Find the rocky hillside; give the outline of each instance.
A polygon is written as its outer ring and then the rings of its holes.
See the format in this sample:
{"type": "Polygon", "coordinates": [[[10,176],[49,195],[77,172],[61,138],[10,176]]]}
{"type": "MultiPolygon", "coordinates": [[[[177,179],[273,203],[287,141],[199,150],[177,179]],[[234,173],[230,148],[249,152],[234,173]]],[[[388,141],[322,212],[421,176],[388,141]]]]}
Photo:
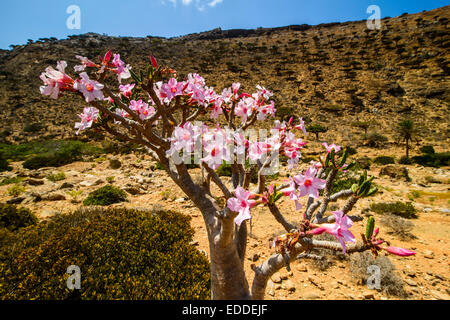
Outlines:
{"type": "Polygon", "coordinates": [[[250,91],[259,83],[274,90],[279,117],[297,115],[330,128],[328,135],[340,143],[354,144],[362,143],[361,131],[350,125],[356,121],[372,121],[369,131],[376,131],[393,141],[393,123],[408,116],[420,124],[423,140],[444,151],[449,141],[449,52],[450,36],[448,30],[450,5],[433,11],[382,19],[382,30],[368,30],[365,21],[326,24],[317,26],[299,25],[272,29],[240,30],[217,30],[170,39],[149,36],[145,38],[116,37],[94,34],[72,36],[65,40],[45,39],[22,46],[15,46],[9,51],[0,51],[0,112],[1,126],[0,139],[15,142],[39,138],[67,138],[74,135],[73,125],[82,106],[82,101],[73,102],[68,96],[56,101],[41,96],[39,74],[49,65],[55,66],[57,60],[67,60],[71,67],[78,62],[75,58],[77,54],[93,58],[111,49],[122,54],[122,59],[137,69],[143,66],[151,52],[162,63],[177,69],[181,76],[194,71],[204,75],[208,82],[219,90],[235,81],[240,81],[250,91]]]}

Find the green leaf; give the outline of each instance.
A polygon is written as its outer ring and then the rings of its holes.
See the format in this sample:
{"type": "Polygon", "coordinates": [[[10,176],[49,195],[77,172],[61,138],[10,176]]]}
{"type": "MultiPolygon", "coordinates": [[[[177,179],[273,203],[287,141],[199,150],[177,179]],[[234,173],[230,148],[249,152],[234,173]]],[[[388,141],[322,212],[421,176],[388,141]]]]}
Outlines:
{"type": "Polygon", "coordinates": [[[375,220],[372,215],[371,217],[370,215],[367,222],[365,235],[366,239],[370,241],[370,240],[372,237],[374,231],[375,225],[375,220]]]}
{"type": "Polygon", "coordinates": [[[136,74],[135,72],[130,69],[130,71],[129,69],[130,74],[134,80],[135,82],[140,83],[142,82],[136,74]]]}

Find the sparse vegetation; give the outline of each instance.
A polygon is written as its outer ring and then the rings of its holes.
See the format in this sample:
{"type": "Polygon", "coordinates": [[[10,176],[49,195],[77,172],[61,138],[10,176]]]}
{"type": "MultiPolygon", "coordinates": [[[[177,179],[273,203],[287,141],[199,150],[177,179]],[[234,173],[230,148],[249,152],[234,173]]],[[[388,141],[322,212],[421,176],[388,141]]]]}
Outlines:
{"type": "Polygon", "coordinates": [[[49,181],[56,182],[61,181],[66,179],[66,176],[64,172],[60,172],[46,176],[49,181]]]}
{"type": "Polygon", "coordinates": [[[26,190],[25,187],[17,183],[7,189],[8,195],[15,197],[19,196],[21,194],[26,190]]]}
{"type": "Polygon", "coordinates": [[[387,213],[403,217],[409,219],[413,218],[417,218],[417,210],[411,202],[405,203],[398,201],[394,203],[372,203],[370,206],[371,210],[379,214],[383,214],[387,213]]]}
{"type": "Polygon", "coordinates": [[[394,164],[395,164],[395,159],[393,157],[389,156],[377,156],[373,161],[373,163],[381,165],[394,164]]]}
{"type": "Polygon", "coordinates": [[[319,135],[320,133],[324,133],[328,131],[328,128],[325,127],[320,124],[314,124],[307,126],[306,130],[308,131],[306,132],[314,133],[316,136],[316,140],[319,140],[319,135]]]}

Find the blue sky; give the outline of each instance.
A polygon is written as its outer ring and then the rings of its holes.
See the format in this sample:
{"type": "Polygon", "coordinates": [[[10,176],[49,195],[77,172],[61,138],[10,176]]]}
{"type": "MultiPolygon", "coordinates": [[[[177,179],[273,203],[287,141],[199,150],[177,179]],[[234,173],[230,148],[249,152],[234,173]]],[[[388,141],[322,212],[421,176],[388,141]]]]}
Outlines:
{"type": "Polygon", "coordinates": [[[10,44],[25,44],[29,38],[34,40],[47,37],[65,38],[69,35],[91,32],[116,36],[144,36],[148,35],[170,37],[209,30],[219,27],[223,29],[269,27],[283,26],[293,24],[314,24],[367,19],[369,15],[366,11],[369,5],[378,5],[381,10],[381,16],[397,16],[405,12],[412,13],[438,8],[449,4],[449,0],[430,0],[426,1],[404,0],[240,0],[74,0],[13,0],[3,2],[0,14],[0,48],[7,49],[10,44]],[[66,22],[70,15],[66,11],[70,5],[79,6],[81,14],[81,28],[73,30],[67,29],[66,22]]]}

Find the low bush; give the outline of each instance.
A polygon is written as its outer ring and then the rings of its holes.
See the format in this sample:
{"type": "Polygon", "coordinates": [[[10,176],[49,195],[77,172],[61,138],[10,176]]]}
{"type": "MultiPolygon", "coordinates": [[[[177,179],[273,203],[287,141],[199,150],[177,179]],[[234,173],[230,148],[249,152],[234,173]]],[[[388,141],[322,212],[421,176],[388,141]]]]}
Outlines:
{"type": "Polygon", "coordinates": [[[52,174],[47,176],[47,179],[53,182],[56,182],[61,181],[66,179],[66,176],[64,172],[57,172],[59,173],[52,174]]]}
{"type": "Polygon", "coordinates": [[[3,186],[11,184],[17,184],[19,183],[24,179],[20,177],[14,177],[12,178],[5,178],[1,181],[0,182],[0,186],[3,186]]]}
{"type": "Polygon", "coordinates": [[[191,244],[194,232],[189,223],[190,218],[174,212],[160,211],[142,211],[119,209],[104,210],[96,208],[92,210],[80,210],[70,214],[58,215],[33,227],[22,229],[15,233],[2,233],[0,240],[0,299],[20,300],[24,299],[61,300],[73,298],[74,294],[68,289],[66,283],[69,276],[66,271],[69,266],[76,265],[81,269],[81,289],[76,291],[77,298],[85,300],[185,300],[210,299],[210,269],[208,259],[191,244]]]}
{"type": "Polygon", "coordinates": [[[408,295],[405,290],[403,280],[396,273],[394,264],[390,261],[388,257],[382,256],[379,255],[375,260],[370,252],[363,252],[361,253],[355,253],[350,256],[350,261],[349,265],[353,280],[360,285],[367,285],[368,280],[371,275],[368,271],[369,266],[375,265],[380,268],[381,276],[381,281],[380,285],[381,289],[385,294],[404,298],[408,295]]]}
{"type": "Polygon", "coordinates": [[[0,172],[6,171],[10,169],[8,163],[7,159],[5,159],[2,152],[0,152],[0,172]]]}
{"type": "Polygon", "coordinates": [[[413,160],[412,162],[411,158],[404,156],[403,156],[399,159],[398,163],[400,164],[409,165],[413,163],[413,160]]]}
{"type": "Polygon", "coordinates": [[[395,164],[395,159],[393,157],[389,156],[377,156],[373,161],[373,163],[381,165],[394,164],[395,164]]]}
{"type": "Polygon", "coordinates": [[[429,145],[425,146],[424,146],[419,149],[422,154],[435,154],[435,151],[433,146],[429,145]]]}
{"type": "Polygon", "coordinates": [[[384,146],[387,141],[388,143],[388,138],[376,132],[371,132],[369,133],[368,133],[366,138],[367,142],[366,141],[367,146],[375,148],[378,148],[384,146]]]}
{"type": "Polygon", "coordinates": [[[109,185],[107,185],[96,190],[90,193],[87,198],[83,201],[83,205],[88,206],[105,206],[110,205],[115,203],[119,203],[127,200],[127,196],[125,192],[119,188],[109,185]]]}
{"type": "Polygon", "coordinates": [[[425,154],[418,156],[412,157],[412,162],[413,162],[420,165],[428,167],[435,167],[437,168],[443,166],[450,166],[450,152],[446,152],[442,153],[437,153],[431,154],[433,153],[425,154]]]}
{"type": "Polygon", "coordinates": [[[371,210],[379,214],[383,214],[387,213],[396,215],[408,219],[413,218],[417,218],[417,210],[411,202],[404,203],[402,202],[398,201],[394,203],[372,203],[370,206],[371,210]]]}
{"type": "Polygon", "coordinates": [[[418,238],[411,233],[414,226],[413,223],[401,217],[395,215],[389,214],[384,214],[380,221],[383,225],[387,227],[387,233],[391,235],[397,236],[403,240],[408,240],[415,239],[418,238]]]}
{"type": "Polygon", "coordinates": [[[38,220],[34,213],[32,213],[29,209],[16,207],[15,205],[9,204],[0,204],[0,228],[5,228],[11,231],[15,231],[21,228],[37,224],[38,220]]]}
{"type": "Polygon", "coordinates": [[[17,183],[7,189],[8,195],[15,197],[19,196],[22,193],[26,190],[25,187],[17,183]]]}

